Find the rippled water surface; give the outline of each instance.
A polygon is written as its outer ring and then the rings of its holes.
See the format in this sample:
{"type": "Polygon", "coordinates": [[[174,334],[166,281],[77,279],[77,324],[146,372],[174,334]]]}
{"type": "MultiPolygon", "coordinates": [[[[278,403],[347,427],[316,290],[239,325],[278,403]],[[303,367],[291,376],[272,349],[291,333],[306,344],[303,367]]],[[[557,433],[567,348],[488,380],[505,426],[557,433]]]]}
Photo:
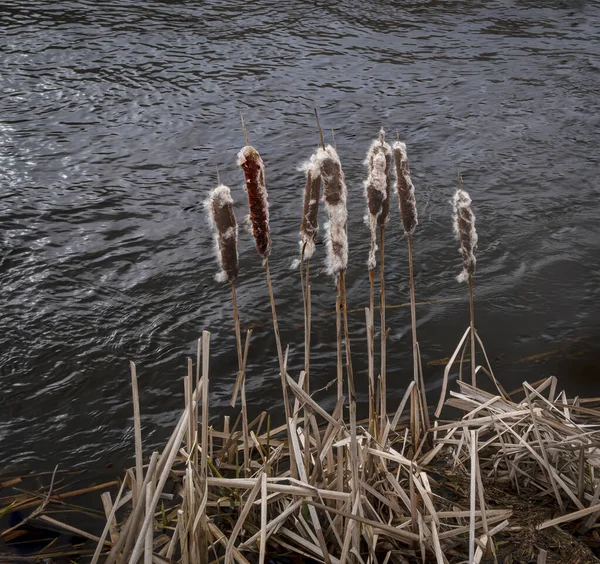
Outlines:
{"type": "MultiPolygon", "coordinates": [[[[455,281],[461,262],[452,234],[449,202],[459,170],[473,199],[480,239],[475,287],[476,321],[499,378],[508,388],[555,373],[570,392],[600,395],[598,371],[600,252],[598,153],[600,141],[600,9],[596,3],[581,1],[271,1],[245,2],[4,0],[0,7],[0,451],[3,473],[50,468],[58,461],[66,467],[127,465],[133,452],[128,359],[136,360],[140,379],[145,445],[156,446],[169,434],[182,405],[183,376],[202,329],[212,331],[211,410],[214,416],[226,413],[237,364],[228,289],[214,281],[215,263],[201,203],[216,181],[216,167],[233,192],[239,221],[247,213],[242,175],[234,160],[243,142],[238,111],[243,110],[250,140],[264,157],[271,204],[273,243],[271,265],[284,344],[290,344],[290,371],[296,376],[303,362],[302,309],[299,273],[288,268],[296,253],[303,175],[296,169],[318,144],[312,108],[318,107],[327,138],[332,127],[349,186],[349,231],[351,263],[348,276],[355,369],[363,407],[366,393],[364,307],[368,304],[367,231],[363,223],[364,152],[381,125],[407,141],[421,220],[414,240],[418,300],[432,303],[418,306],[419,334],[430,401],[437,401],[443,366],[439,360],[450,355],[468,322],[467,289],[455,281]]],[[[253,413],[279,405],[279,380],[264,273],[248,233],[241,236],[241,270],[238,293],[243,328],[254,328],[248,367],[248,394],[253,413]]],[[[335,376],[335,286],[321,270],[325,247],[320,244],[312,267],[314,311],[312,389],[320,388],[335,376]]],[[[388,310],[390,403],[402,394],[411,377],[409,312],[403,307],[388,310]]],[[[407,253],[395,205],[386,245],[388,302],[395,305],[407,302],[407,253]]],[[[324,405],[331,406],[332,393],[318,395],[324,405]]]]}

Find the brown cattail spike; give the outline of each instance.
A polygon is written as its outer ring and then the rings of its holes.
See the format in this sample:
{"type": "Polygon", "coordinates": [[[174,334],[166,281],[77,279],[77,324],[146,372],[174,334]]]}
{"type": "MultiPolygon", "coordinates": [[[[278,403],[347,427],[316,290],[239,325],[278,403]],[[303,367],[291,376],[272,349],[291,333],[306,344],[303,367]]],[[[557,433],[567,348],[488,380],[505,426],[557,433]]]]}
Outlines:
{"type": "Polygon", "coordinates": [[[318,156],[321,177],[323,178],[323,200],[328,216],[326,227],[328,233],[327,246],[327,272],[332,276],[336,277],[347,268],[348,256],[348,243],[346,230],[347,216],[347,190],[340,160],[336,151],[332,146],[328,145],[324,150],[319,151],[318,156]]]}
{"type": "Polygon", "coordinates": [[[413,234],[418,222],[414,187],[410,175],[406,146],[402,141],[396,141],[393,146],[396,174],[396,181],[401,217],[406,234],[413,234]]]}
{"type": "Polygon", "coordinates": [[[477,246],[478,238],[475,226],[475,217],[471,209],[471,199],[469,195],[462,187],[462,178],[460,178],[460,184],[452,200],[453,209],[454,231],[456,237],[460,244],[460,250],[463,262],[463,268],[461,273],[457,277],[457,281],[462,282],[466,281],[475,273],[476,262],[475,251],[477,246]]]}
{"type": "Polygon", "coordinates": [[[221,270],[217,275],[217,280],[221,282],[234,282],[238,274],[238,254],[237,249],[238,229],[236,219],[232,207],[233,202],[229,188],[224,185],[220,185],[210,193],[204,203],[214,235],[216,256],[221,270]]]}
{"type": "Polygon", "coordinates": [[[306,174],[306,183],[304,195],[303,212],[302,220],[300,230],[300,246],[304,253],[303,257],[306,260],[310,259],[314,253],[315,247],[315,240],[318,229],[318,207],[321,189],[320,155],[326,151],[319,149],[317,153],[311,156],[311,159],[306,163],[302,167],[306,174]]]}
{"type": "Polygon", "coordinates": [[[257,250],[264,259],[268,258],[270,252],[271,246],[269,223],[269,207],[265,182],[264,167],[262,159],[257,151],[252,146],[246,145],[238,154],[238,158],[237,163],[244,171],[250,211],[249,218],[251,224],[257,250]]]}

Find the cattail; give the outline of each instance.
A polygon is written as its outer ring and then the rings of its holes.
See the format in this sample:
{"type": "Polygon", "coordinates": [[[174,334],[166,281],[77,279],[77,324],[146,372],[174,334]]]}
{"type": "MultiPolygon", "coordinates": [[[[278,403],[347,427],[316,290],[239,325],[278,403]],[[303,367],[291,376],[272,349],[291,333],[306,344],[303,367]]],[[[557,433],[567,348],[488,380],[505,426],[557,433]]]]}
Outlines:
{"type": "Polygon", "coordinates": [[[461,183],[454,196],[452,202],[453,208],[454,232],[457,239],[460,243],[460,251],[462,256],[463,264],[462,272],[457,277],[457,281],[462,282],[467,281],[471,275],[475,272],[476,262],[475,251],[477,244],[478,238],[475,227],[475,217],[471,209],[471,199],[468,193],[462,189],[462,178],[461,183]]]}
{"type": "Polygon", "coordinates": [[[318,229],[318,209],[321,187],[320,159],[325,151],[320,148],[317,153],[312,155],[309,161],[303,165],[302,169],[306,172],[306,183],[304,195],[303,212],[302,220],[300,230],[300,246],[304,251],[304,259],[307,260],[313,256],[315,248],[315,240],[318,229]]]}
{"type": "Polygon", "coordinates": [[[250,211],[249,218],[257,250],[264,259],[268,259],[270,253],[271,245],[269,222],[269,207],[265,183],[264,164],[259,154],[253,147],[246,145],[238,154],[237,164],[244,169],[250,211]]]}
{"type": "Polygon", "coordinates": [[[347,188],[345,184],[344,175],[337,152],[332,146],[328,145],[325,150],[321,150],[319,157],[320,170],[323,181],[323,201],[329,218],[326,227],[328,233],[327,246],[327,272],[335,277],[346,270],[348,259],[348,243],[346,230],[347,216],[347,188]]]}
{"type": "Polygon", "coordinates": [[[391,160],[391,148],[384,140],[384,130],[380,129],[380,138],[372,143],[367,153],[365,164],[369,171],[369,175],[364,184],[368,208],[365,220],[370,229],[371,235],[371,246],[368,261],[368,270],[372,270],[376,267],[377,235],[377,226],[385,227],[389,221],[389,199],[391,160]]]}
{"type": "Polygon", "coordinates": [[[382,209],[378,219],[378,223],[380,227],[386,227],[389,222],[390,198],[390,194],[392,178],[392,161],[393,157],[392,148],[385,140],[385,131],[381,127],[379,135],[379,145],[385,156],[386,164],[385,170],[386,182],[386,197],[382,204],[382,209]]]}
{"type": "Polygon", "coordinates": [[[238,254],[237,250],[238,230],[236,219],[232,207],[233,201],[230,190],[226,185],[220,185],[209,194],[204,204],[208,214],[209,221],[214,232],[215,250],[220,269],[216,277],[219,282],[234,282],[238,274],[238,254]]]}
{"type": "Polygon", "coordinates": [[[396,185],[398,194],[401,218],[403,223],[404,228],[407,234],[411,235],[414,231],[418,223],[414,187],[410,175],[406,146],[403,142],[397,141],[393,146],[396,174],[396,185]]]}

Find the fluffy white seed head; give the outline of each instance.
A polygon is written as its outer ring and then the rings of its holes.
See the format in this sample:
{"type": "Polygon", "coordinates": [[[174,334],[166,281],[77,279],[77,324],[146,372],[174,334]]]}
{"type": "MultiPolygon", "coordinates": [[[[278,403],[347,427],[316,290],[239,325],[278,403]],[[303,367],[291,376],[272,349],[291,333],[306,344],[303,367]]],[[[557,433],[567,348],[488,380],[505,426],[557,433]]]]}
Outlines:
{"type": "Polygon", "coordinates": [[[403,225],[407,234],[412,234],[417,226],[418,222],[415,194],[414,187],[410,175],[406,145],[400,141],[396,141],[393,146],[396,174],[396,184],[399,201],[400,212],[403,225]]]}
{"type": "Polygon", "coordinates": [[[232,206],[233,201],[229,187],[220,185],[211,191],[204,204],[210,226],[214,233],[215,253],[220,269],[216,277],[219,282],[233,282],[238,276],[238,254],[237,250],[238,228],[232,206]]]}
{"type": "Polygon", "coordinates": [[[328,216],[328,220],[325,226],[327,234],[327,258],[326,262],[327,272],[336,278],[339,274],[347,269],[348,255],[348,242],[346,229],[347,219],[347,189],[341,163],[336,150],[329,144],[324,150],[320,150],[317,154],[321,176],[323,180],[323,194],[322,199],[328,216]]]}
{"type": "Polygon", "coordinates": [[[459,282],[468,281],[469,277],[474,274],[476,266],[476,260],[475,251],[477,246],[478,238],[475,226],[475,217],[471,208],[471,199],[469,195],[462,187],[462,180],[461,185],[457,190],[452,200],[453,210],[453,228],[455,236],[460,243],[460,250],[462,257],[463,264],[461,273],[456,277],[459,282]]]}
{"type": "Polygon", "coordinates": [[[393,153],[392,148],[385,140],[385,130],[381,127],[378,140],[371,145],[379,148],[385,156],[386,164],[385,172],[386,178],[386,199],[383,201],[381,214],[379,215],[378,224],[381,227],[386,227],[389,222],[390,198],[390,194],[392,182],[392,173],[393,153]]]}
{"type": "Polygon", "coordinates": [[[306,181],[303,206],[303,214],[300,229],[300,250],[304,252],[303,256],[306,261],[313,256],[315,248],[315,241],[318,229],[318,207],[321,189],[320,154],[325,152],[321,147],[317,152],[311,156],[310,160],[304,163],[301,168],[306,174],[306,181]]]}
{"type": "Polygon", "coordinates": [[[376,266],[377,236],[377,226],[385,227],[389,221],[389,200],[391,157],[391,149],[384,139],[384,132],[382,128],[379,139],[373,141],[367,152],[366,158],[364,163],[369,172],[368,177],[364,184],[365,195],[367,202],[367,212],[365,216],[365,222],[370,229],[371,241],[369,256],[367,263],[369,270],[373,270],[376,266]]]}

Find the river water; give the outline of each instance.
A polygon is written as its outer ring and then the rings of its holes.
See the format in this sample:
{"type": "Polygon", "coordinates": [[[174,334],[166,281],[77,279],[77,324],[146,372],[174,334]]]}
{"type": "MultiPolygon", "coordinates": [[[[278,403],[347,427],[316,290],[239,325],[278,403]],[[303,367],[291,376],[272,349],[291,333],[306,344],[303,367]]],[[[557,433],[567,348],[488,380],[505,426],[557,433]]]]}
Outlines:
{"type": "MultiPolygon", "coordinates": [[[[364,308],[368,303],[368,234],[363,222],[364,153],[382,125],[407,142],[421,220],[414,240],[417,298],[418,329],[430,404],[438,400],[444,358],[453,351],[468,322],[467,287],[456,282],[461,260],[452,233],[450,200],[459,170],[473,199],[480,241],[475,285],[476,323],[496,372],[507,389],[554,374],[570,394],[600,395],[598,368],[600,253],[598,150],[600,143],[600,11],[598,3],[572,0],[428,1],[269,1],[3,0],[0,7],[0,448],[1,474],[61,467],[120,468],[132,461],[133,443],[129,359],[138,363],[146,453],[164,442],[181,411],[186,361],[203,329],[211,331],[211,415],[226,414],[237,365],[228,288],[215,281],[216,264],[201,202],[216,183],[216,166],[233,193],[238,221],[247,214],[242,173],[234,160],[244,140],[238,115],[243,110],[250,141],[263,155],[270,198],[273,245],[271,264],[283,342],[290,345],[290,371],[296,378],[303,362],[302,305],[299,272],[289,269],[296,252],[304,175],[297,168],[318,145],[313,110],[317,106],[327,139],[334,135],[349,187],[350,268],[347,275],[353,352],[362,412],[366,395],[364,308]]],[[[254,328],[248,364],[248,399],[253,415],[266,408],[281,415],[279,378],[264,272],[250,236],[241,230],[238,294],[243,329],[254,328]]],[[[313,341],[312,390],[324,386],[335,374],[335,286],[323,271],[324,246],[320,243],[313,262],[313,341]]],[[[392,410],[412,376],[409,309],[389,309],[388,404],[392,410]]],[[[397,305],[408,301],[406,244],[394,199],[386,247],[388,304],[397,305]]],[[[333,405],[334,388],[317,396],[326,408],[333,405]]]]}

